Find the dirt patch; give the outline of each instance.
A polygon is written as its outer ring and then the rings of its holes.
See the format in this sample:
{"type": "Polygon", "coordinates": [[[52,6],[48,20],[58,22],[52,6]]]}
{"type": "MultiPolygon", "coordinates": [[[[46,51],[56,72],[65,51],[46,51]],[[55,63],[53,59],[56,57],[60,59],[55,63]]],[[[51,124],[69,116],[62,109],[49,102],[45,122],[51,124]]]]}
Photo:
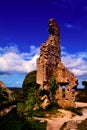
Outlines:
{"type": "Polygon", "coordinates": [[[77,102],[76,103],[76,107],[87,107],[87,103],[77,102]]]}
{"type": "MultiPolygon", "coordinates": [[[[76,129],[76,125],[79,123],[80,123],[87,118],[87,110],[86,106],[87,108],[87,103],[76,102],[76,107],[86,107],[82,109],[83,116],[82,114],[82,116],[78,116],[78,115],[72,113],[72,112],[62,109],[58,109],[58,113],[57,113],[54,115],[50,117],[48,118],[50,119],[46,118],[36,118],[39,120],[43,121],[47,121],[47,126],[46,130],[60,130],[60,129],[66,121],[68,125],[67,127],[68,127],[75,130],[76,129]]],[[[69,128],[65,129],[66,130],[69,128]]]]}

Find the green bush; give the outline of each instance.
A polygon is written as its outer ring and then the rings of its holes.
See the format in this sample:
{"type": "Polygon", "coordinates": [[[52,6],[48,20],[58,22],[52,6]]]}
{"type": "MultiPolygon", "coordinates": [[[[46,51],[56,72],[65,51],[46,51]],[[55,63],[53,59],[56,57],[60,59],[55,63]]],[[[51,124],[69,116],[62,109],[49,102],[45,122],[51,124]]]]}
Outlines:
{"type": "Polygon", "coordinates": [[[52,102],[55,102],[55,96],[57,88],[59,87],[57,82],[56,81],[55,76],[52,76],[50,83],[50,92],[51,94],[52,102]]]}
{"type": "Polygon", "coordinates": [[[36,72],[38,71],[34,70],[36,71],[33,71],[27,74],[23,82],[22,89],[23,89],[23,93],[25,100],[26,100],[28,93],[28,89],[30,91],[31,88],[37,88],[36,79],[36,72]]]}
{"type": "Polygon", "coordinates": [[[28,130],[46,130],[47,123],[45,122],[42,123],[38,120],[29,120],[29,123],[31,128],[28,130]]]}
{"type": "Polygon", "coordinates": [[[25,78],[22,86],[23,88],[24,102],[25,107],[25,111],[29,113],[32,113],[32,111],[37,100],[37,94],[36,96],[37,92],[37,89],[38,85],[36,83],[36,71],[31,71],[33,72],[28,73],[25,78]]]}
{"type": "Polygon", "coordinates": [[[49,111],[53,113],[53,112],[57,111],[57,110],[59,107],[58,103],[57,105],[56,102],[55,97],[56,91],[58,87],[58,83],[56,81],[55,76],[52,76],[52,78],[50,82],[50,90],[45,90],[39,89],[39,86],[36,82],[36,71],[33,71],[28,74],[27,75],[24,80],[23,85],[23,92],[25,97],[24,102],[25,102],[24,104],[25,106],[24,111],[27,112],[28,116],[35,116],[42,117],[45,115],[40,111],[41,107],[41,103],[44,101],[41,101],[41,97],[45,95],[47,95],[48,98],[51,103],[48,107],[47,107],[45,112],[48,111],[49,111]],[[37,113],[37,111],[34,111],[35,107],[36,104],[37,108],[36,109],[38,108],[39,109],[37,113]]]}
{"type": "Polygon", "coordinates": [[[49,104],[46,108],[46,111],[49,113],[53,114],[56,113],[59,107],[59,105],[55,103],[53,103],[49,104]]]}
{"type": "Polygon", "coordinates": [[[0,88],[0,103],[8,102],[9,101],[7,96],[2,88],[0,88]]]}
{"type": "Polygon", "coordinates": [[[39,92],[39,96],[44,96],[45,95],[49,96],[49,94],[50,94],[48,90],[42,89],[44,90],[40,89],[39,92]]]}
{"type": "Polygon", "coordinates": [[[79,107],[75,108],[71,107],[67,107],[64,109],[71,111],[80,116],[82,116],[82,112],[80,111],[83,109],[79,107]]]}
{"type": "Polygon", "coordinates": [[[40,121],[36,120],[30,120],[28,121],[22,114],[21,116],[17,114],[16,110],[14,109],[6,115],[1,117],[0,118],[0,129],[3,130],[46,130],[46,122],[42,123],[40,121]]]}
{"type": "Polygon", "coordinates": [[[17,112],[20,114],[24,112],[24,103],[22,102],[18,102],[17,105],[17,112]]]}

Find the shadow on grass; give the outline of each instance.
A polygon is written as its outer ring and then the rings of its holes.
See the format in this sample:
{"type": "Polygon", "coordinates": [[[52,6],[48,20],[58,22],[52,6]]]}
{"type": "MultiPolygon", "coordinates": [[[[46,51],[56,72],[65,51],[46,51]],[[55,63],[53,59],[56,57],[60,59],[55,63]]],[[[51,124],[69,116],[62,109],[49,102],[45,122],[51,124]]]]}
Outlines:
{"type": "Polygon", "coordinates": [[[1,117],[0,118],[0,129],[3,130],[46,130],[46,122],[42,123],[40,121],[36,120],[31,120],[27,121],[25,117],[22,115],[21,116],[17,114],[17,113],[16,109],[14,109],[6,115],[1,117]]]}

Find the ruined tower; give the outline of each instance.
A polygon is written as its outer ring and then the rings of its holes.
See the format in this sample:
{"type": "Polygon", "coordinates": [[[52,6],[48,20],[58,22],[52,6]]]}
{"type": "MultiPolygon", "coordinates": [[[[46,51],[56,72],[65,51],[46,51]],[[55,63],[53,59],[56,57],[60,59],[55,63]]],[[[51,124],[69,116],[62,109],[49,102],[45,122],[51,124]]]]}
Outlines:
{"type": "Polygon", "coordinates": [[[54,19],[50,19],[48,23],[49,27],[48,32],[49,30],[49,36],[46,42],[41,45],[40,50],[40,56],[37,60],[37,78],[36,80],[38,84],[39,84],[41,89],[44,89],[49,90],[50,88],[49,84],[52,77],[53,76],[55,76],[56,80],[59,85],[59,87],[57,91],[56,90],[56,95],[55,97],[57,101],[61,107],[71,106],[74,107],[75,105],[75,101],[76,93],[74,88],[77,86],[78,82],[77,78],[75,77],[73,73],[72,73],[62,64],[61,60],[61,56],[60,41],[60,29],[58,25],[54,19]],[[63,88],[65,85],[65,93],[63,96],[63,88]]]}

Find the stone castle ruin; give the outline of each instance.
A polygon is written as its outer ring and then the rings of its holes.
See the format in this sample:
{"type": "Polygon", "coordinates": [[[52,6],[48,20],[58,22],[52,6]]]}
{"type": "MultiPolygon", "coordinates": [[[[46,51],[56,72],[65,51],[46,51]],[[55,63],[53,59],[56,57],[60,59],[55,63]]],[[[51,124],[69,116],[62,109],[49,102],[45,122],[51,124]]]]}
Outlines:
{"type": "Polygon", "coordinates": [[[59,26],[53,18],[51,19],[50,19],[48,23],[49,27],[49,36],[46,42],[41,45],[40,50],[40,56],[37,60],[37,78],[36,80],[38,84],[39,84],[41,89],[49,90],[50,88],[49,84],[51,80],[52,76],[55,76],[56,82],[57,82],[59,86],[56,92],[56,96],[55,97],[57,101],[57,102],[62,108],[70,106],[71,107],[75,107],[75,98],[77,94],[77,91],[76,93],[75,89],[78,84],[78,81],[76,77],[75,77],[73,73],[72,73],[65,67],[61,61],[61,57],[60,40],[60,30],[59,26]],[[65,93],[63,96],[63,91],[65,91],[65,93]],[[63,87],[65,87],[65,90],[63,90],[63,87]]]}

